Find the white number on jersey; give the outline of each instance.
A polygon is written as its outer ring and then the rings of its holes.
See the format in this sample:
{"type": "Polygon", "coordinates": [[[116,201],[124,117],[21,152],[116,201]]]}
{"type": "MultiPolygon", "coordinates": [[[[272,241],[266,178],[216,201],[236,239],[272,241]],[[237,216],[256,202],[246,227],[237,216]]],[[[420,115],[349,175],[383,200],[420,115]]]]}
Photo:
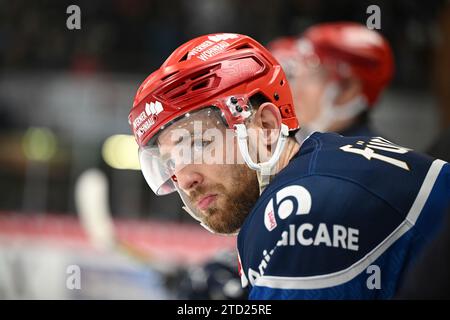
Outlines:
{"type": "MultiPolygon", "coordinates": [[[[340,149],[346,152],[349,152],[361,155],[362,156],[369,160],[374,159],[380,160],[391,164],[406,170],[410,171],[408,164],[405,162],[391,157],[376,153],[374,149],[386,151],[399,154],[404,154],[411,150],[397,145],[385,139],[380,137],[376,137],[371,139],[366,145],[363,149],[356,147],[358,146],[348,145],[342,146],[340,149]]],[[[362,146],[367,142],[359,141],[355,144],[362,146]]]]}

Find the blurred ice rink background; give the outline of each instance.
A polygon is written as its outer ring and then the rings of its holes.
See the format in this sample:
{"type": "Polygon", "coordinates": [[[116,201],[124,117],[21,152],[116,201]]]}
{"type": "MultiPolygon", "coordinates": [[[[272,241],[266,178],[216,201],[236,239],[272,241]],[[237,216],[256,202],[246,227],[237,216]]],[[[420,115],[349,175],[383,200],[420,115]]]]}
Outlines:
{"type": "Polygon", "coordinates": [[[176,280],[133,258],[110,250],[102,250],[92,245],[77,216],[74,196],[75,182],[86,169],[96,167],[106,174],[109,184],[109,204],[119,236],[168,267],[187,267],[206,261],[222,250],[235,248],[235,238],[208,234],[183,213],[177,194],[156,199],[146,184],[137,166],[137,148],[132,139],[122,136],[130,134],[127,118],[137,87],[145,77],[159,66],[171,51],[190,38],[206,33],[233,32],[248,34],[264,44],[278,36],[297,34],[312,24],[325,21],[350,20],[365,23],[368,16],[365,9],[372,3],[381,7],[381,31],[392,43],[396,61],[396,76],[371,117],[375,126],[385,137],[405,146],[425,152],[450,124],[450,42],[450,1],[396,1],[254,0],[178,0],[156,1],[132,0],[97,1],[0,1],[0,299],[173,299],[177,286],[176,280]],[[81,30],[68,30],[66,26],[66,7],[75,3],[81,8],[81,30]],[[81,290],[66,288],[67,269],[71,264],[81,267],[81,290]]]}

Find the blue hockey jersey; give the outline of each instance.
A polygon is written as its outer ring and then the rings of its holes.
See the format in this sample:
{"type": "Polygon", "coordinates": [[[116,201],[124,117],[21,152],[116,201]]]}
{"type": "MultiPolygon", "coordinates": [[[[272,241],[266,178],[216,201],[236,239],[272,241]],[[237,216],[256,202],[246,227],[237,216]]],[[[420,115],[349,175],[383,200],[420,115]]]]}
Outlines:
{"type": "Polygon", "coordinates": [[[411,266],[425,244],[438,232],[450,199],[450,168],[448,164],[394,144],[380,137],[344,137],[331,133],[314,133],[304,141],[299,151],[285,168],[277,174],[261,195],[243,225],[238,236],[238,248],[242,286],[249,286],[249,299],[385,299],[393,297],[401,284],[402,276],[411,266]]]}

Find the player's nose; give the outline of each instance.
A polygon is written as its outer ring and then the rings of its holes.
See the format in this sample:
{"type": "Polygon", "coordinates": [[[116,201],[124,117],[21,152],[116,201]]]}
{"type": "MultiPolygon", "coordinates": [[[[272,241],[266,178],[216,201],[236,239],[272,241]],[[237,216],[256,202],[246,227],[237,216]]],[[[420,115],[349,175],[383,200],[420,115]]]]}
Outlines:
{"type": "Polygon", "coordinates": [[[177,178],[178,185],[181,189],[187,193],[191,190],[197,187],[202,184],[204,179],[203,175],[195,170],[193,166],[189,165],[183,168],[177,172],[176,173],[176,180],[177,178]]]}

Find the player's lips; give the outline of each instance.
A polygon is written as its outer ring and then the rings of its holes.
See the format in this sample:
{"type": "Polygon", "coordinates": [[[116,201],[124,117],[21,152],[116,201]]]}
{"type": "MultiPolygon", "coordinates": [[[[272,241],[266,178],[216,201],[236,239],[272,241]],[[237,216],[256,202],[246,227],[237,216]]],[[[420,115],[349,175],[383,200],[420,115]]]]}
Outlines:
{"type": "Polygon", "coordinates": [[[201,199],[197,202],[197,206],[200,210],[204,210],[207,209],[212,202],[216,200],[217,194],[210,194],[200,198],[201,199]]]}

